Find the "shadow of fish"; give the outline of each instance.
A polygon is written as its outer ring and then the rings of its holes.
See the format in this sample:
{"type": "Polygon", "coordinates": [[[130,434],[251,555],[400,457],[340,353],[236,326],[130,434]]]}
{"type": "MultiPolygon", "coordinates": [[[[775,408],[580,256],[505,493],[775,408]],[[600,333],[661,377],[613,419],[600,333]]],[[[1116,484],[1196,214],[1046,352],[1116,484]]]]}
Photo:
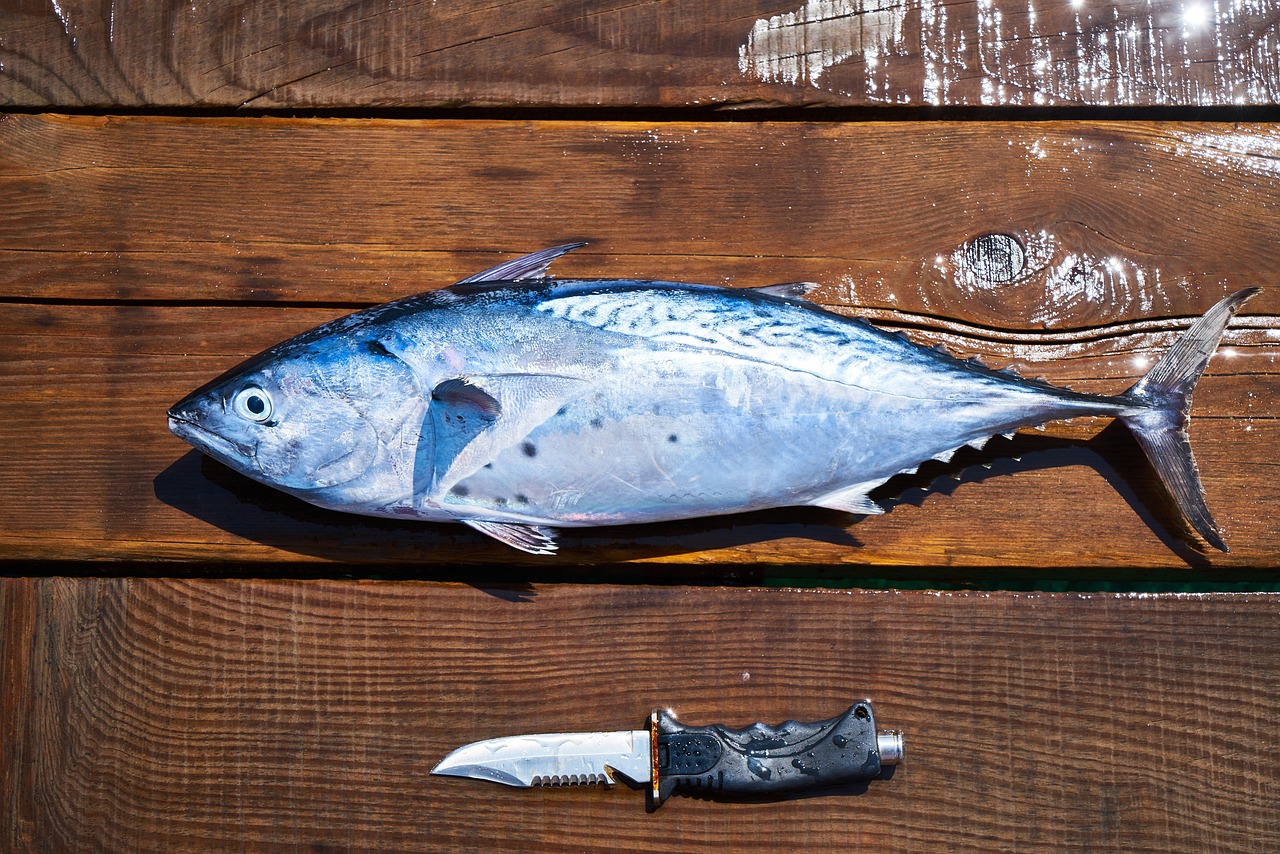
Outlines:
{"type": "Polygon", "coordinates": [[[1116,396],[1080,393],[957,359],[807,302],[805,284],[735,289],[653,281],[544,279],[550,261],[583,244],[569,244],[509,261],[446,288],[357,312],[272,347],[194,392],[168,410],[173,433],[239,472],[322,507],[375,516],[461,522],[518,549],[541,555],[555,551],[555,528],[652,522],[808,504],[862,515],[881,512],[867,493],[891,477],[1021,427],[1083,416],[1115,416],[1131,429],[1189,524],[1210,546],[1227,549],[1207,508],[1186,432],[1192,390],[1232,316],[1257,288],[1227,296],[1192,325],[1136,385],[1116,396]]]}

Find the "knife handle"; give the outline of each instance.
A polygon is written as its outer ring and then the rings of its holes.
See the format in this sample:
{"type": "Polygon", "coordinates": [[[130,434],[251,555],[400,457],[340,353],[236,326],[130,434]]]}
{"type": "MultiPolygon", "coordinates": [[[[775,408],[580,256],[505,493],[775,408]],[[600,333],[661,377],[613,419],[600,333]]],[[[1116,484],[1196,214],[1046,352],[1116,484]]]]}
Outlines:
{"type": "Polygon", "coordinates": [[[882,766],[897,764],[903,751],[901,732],[877,733],[870,702],[861,701],[840,715],[817,723],[788,721],[773,727],[758,722],[740,730],[721,725],[684,726],[672,714],[659,709],[649,717],[653,771],[649,802],[650,811],[657,808],[672,794],[726,798],[776,795],[863,782],[882,775],[882,766]]]}

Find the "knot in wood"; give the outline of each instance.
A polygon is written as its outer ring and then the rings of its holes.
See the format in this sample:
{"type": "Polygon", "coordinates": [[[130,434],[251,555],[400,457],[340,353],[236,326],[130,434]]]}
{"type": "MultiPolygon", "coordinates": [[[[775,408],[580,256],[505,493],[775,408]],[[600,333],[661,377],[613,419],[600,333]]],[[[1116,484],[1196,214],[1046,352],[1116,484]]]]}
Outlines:
{"type": "Polygon", "coordinates": [[[1005,234],[989,234],[972,239],[963,245],[963,257],[970,274],[979,281],[994,284],[1003,284],[1014,280],[1025,269],[1026,255],[1022,243],[1015,237],[1005,234]]]}

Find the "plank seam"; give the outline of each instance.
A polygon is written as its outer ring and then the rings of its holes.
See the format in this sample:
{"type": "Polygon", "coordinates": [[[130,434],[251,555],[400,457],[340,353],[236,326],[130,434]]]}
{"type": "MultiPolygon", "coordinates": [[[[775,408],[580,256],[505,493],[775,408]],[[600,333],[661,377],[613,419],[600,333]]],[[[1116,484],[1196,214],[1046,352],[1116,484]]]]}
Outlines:
{"type": "MultiPolygon", "coordinates": [[[[1275,105],[1174,106],[1070,106],[1036,107],[1003,105],[977,106],[940,106],[918,105],[798,107],[761,105],[760,101],[737,103],[727,101],[712,105],[666,106],[651,105],[589,106],[535,104],[506,107],[485,105],[353,106],[285,108],[276,107],[169,105],[140,106],[119,104],[86,106],[51,103],[39,105],[0,104],[1,114],[123,118],[127,117],[353,119],[404,121],[438,120],[665,123],[670,122],[814,124],[893,122],[968,122],[977,123],[1074,121],[1078,122],[1123,121],[1234,123],[1267,123],[1275,120],[1275,105]]],[[[289,83],[284,83],[244,101],[246,105],[289,83]]],[[[323,69],[307,77],[331,70],[323,69]]]]}

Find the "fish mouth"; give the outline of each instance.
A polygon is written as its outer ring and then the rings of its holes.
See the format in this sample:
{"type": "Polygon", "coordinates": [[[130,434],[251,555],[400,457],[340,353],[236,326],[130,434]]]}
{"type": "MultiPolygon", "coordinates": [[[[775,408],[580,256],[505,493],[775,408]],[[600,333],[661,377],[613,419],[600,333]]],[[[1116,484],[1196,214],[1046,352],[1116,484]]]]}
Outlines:
{"type": "Polygon", "coordinates": [[[192,420],[171,410],[168,413],[168,425],[171,432],[197,449],[219,459],[238,461],[252,458],[252,452],[242,446],[211,431],[192,420]]]}

